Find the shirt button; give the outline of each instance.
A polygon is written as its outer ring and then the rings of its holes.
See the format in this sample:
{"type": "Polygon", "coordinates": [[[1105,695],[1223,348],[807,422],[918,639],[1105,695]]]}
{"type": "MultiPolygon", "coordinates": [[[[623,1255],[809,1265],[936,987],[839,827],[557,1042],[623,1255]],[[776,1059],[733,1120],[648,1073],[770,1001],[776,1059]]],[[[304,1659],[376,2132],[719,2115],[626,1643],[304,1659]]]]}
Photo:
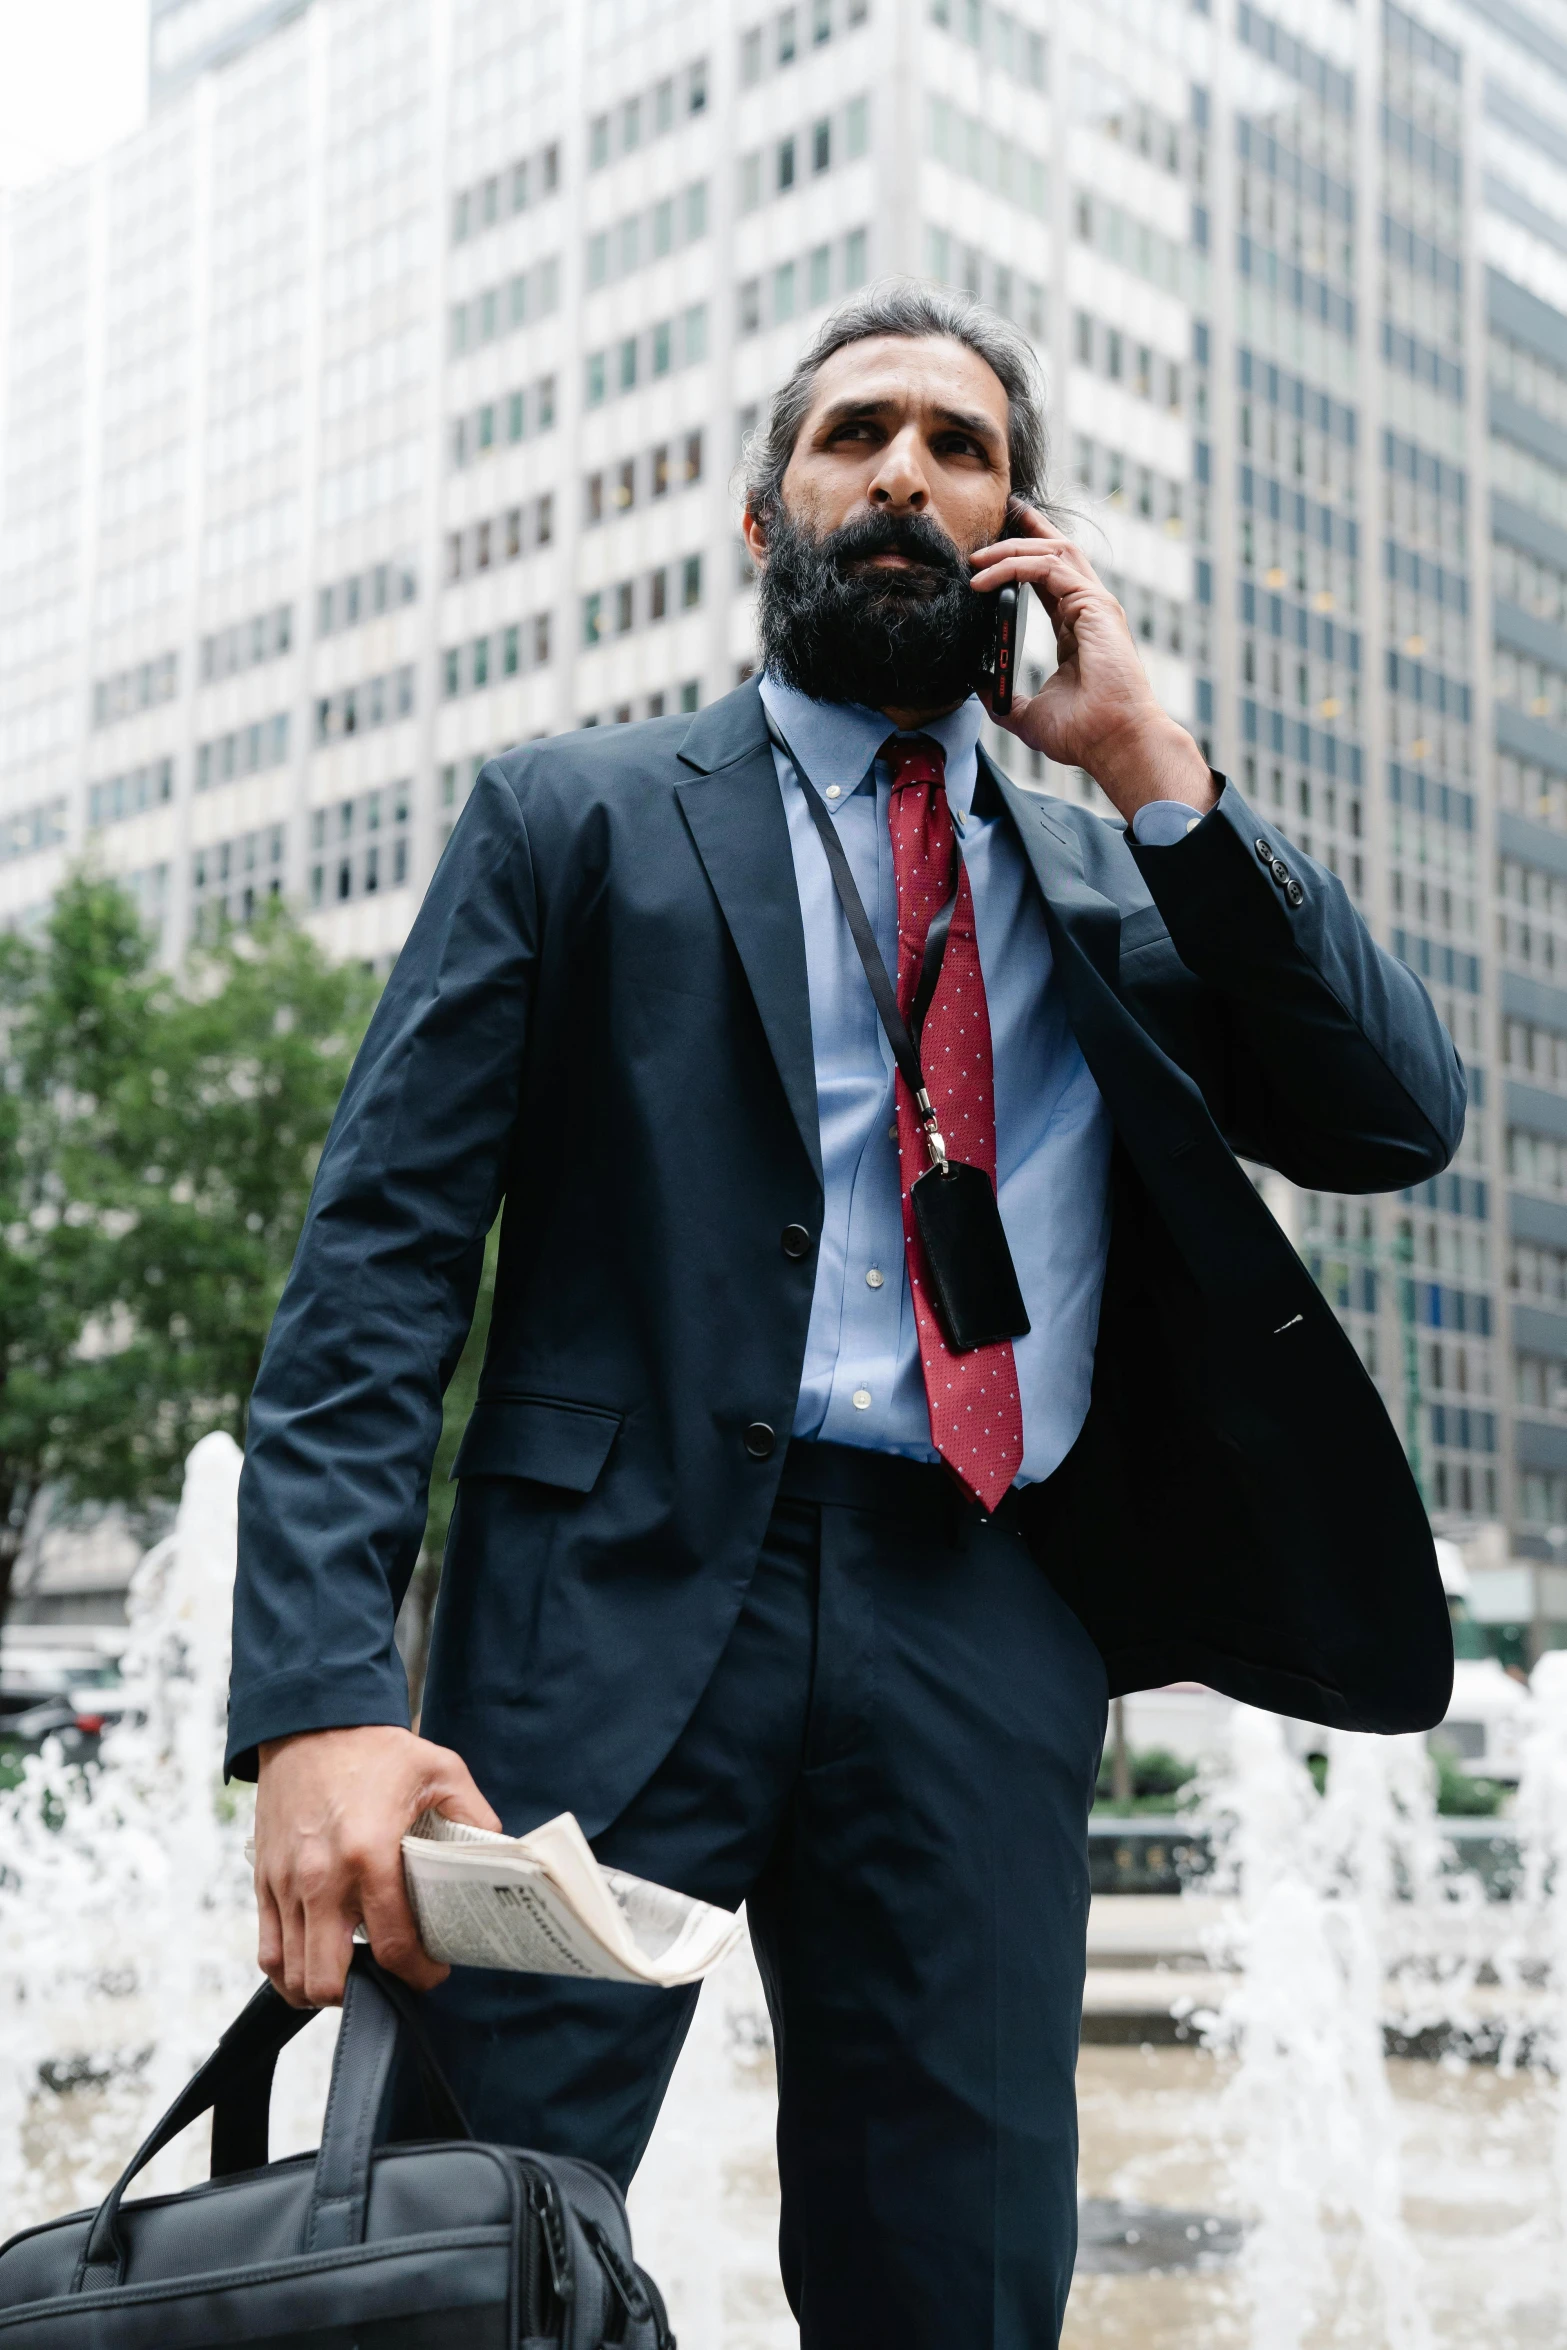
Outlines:
{"type": "Polygon", "coordinates": [[[792,1260],[802,1259],[808,1254],[811,1246],[811,1237],[806,1227],[797,1223],[791,1223],[784,1228],[781,1237],[781,1244],[784,1254],[792,1260]]]}
{"type": "Polygon", "coordinates": [[[852,1399],[854,1409],[863,1411],[870,1408],[873,1399],[871,1393],[868,1389],[861,1387],[854,1392],[852,1399]]]}
{"type": "Polygon", "coordinates": [[[743,1440],[747,1453],[755,1460],[764,1461],[771,1457],[776,1447],[776,1436],[772,1425],[757,1420],[745,1428],[743,1440]]]}
{"type": "Polygon", "coordinates": [[[830,800],[835,800],[841,796],[842,787],[835,785],[827,786],[826,797],[830,800]]]}
{"type": "Polygon", "coordinates": [[[879,1267],[873,1266],[867,1270],[865,1277],[866,1284],[874,1290],[882,1288],[884,1281],[884,1276],[879,1267]]]}
{"type": "Polygon", "coordinates": [[[896,1121],[888,1127],[888,1137],[895,1142],[898,1140],[898,1127],[896,1121]]]}

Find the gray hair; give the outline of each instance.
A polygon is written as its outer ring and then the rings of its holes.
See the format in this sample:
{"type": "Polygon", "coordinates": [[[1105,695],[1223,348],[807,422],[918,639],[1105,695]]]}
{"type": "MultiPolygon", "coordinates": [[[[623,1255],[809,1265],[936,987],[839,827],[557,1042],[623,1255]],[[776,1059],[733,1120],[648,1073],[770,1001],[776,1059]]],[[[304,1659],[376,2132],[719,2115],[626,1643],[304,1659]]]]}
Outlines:
{"type": "Polygon", "coordinates": [[[1044,503],[1048,454],[1043,378],[1030,343],[1006,319],[971,298],[908,278],[883,280],[839,307],[828,318],[773,399],[766,423],[748,437],[741,462],[746,507],[765,524],[781,502],[782,484],[822,366],[837,352],[861,340],[877,337],[947,337],[963,343],[988,365],[1008,394],[1008,441],[1012,495],[1026,502],[1044,503]]]}

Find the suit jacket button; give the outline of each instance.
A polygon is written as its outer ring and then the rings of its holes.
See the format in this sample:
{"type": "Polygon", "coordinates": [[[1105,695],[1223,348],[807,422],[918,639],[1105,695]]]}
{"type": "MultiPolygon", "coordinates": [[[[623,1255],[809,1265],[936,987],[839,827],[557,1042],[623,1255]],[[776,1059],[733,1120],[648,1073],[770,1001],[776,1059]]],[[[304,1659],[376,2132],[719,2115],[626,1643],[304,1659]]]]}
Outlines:
{"type": "Polygon", "coordinates": [[[1273,859],[1273,852],[1269,843],[1265,839],[1258,837],[1255,843],[1256,853],[1261,861],[1266,865],[1271,863],[1273,859]]]}
{"type": "Polygon", "coordinates": [[[1290,878],[1288,868],[1279,860],[1275,859],[1272,863],[1272,877],[1277,885],[1282,889],[1286,887],[1290,878]]]}
{"type": "Polygon", "coordinates": [[[1290,879],[1285,888],[1285,894],[1287,901],[1292,908],[1298,908],[1303,902],[1305,893],[1298,881],[1290,879]]]}
{"type": "Polygon", "coordinates": [[[811,1246],[811,1235],[805,1226],[792,1222],[784,1228],[781,1237],[781,1245],[785,1255],[794,1260],[802,1259],[809,1253],[811,1246]]]}
{"type": "Polygon", "coordinates": [[[764,1422],[758,1421],[749,1424],[745,1430],[743,1439],[746,1451],[754,1460],[765,1461],[771,1457],[776,1447],[776,1435],[772,1426],[764,1422]]]}

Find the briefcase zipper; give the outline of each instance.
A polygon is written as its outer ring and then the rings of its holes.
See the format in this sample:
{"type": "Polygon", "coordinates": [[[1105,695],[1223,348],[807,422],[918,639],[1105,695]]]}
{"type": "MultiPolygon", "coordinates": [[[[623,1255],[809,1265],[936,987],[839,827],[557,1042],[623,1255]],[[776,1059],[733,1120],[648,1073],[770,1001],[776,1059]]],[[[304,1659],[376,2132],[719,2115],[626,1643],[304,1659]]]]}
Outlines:
{"type": "Polygon", "coordinates": [[[668,2338],[666,2329],[647,2292],[642,2276],[624,2261],[602,2225],[591,2217],[581,2223],[629,2323],[636,2325],[655,2324],[660,2350],[668,2338]]]}
{"type": "MultiPolygon", "coordinates": [[[[524,2167],[528,2203],[544,2247],[549,2280],[559,2313],[563,2314],[575,2298],[575,2280],[572,2272],[569,2242],[555,2184],[549,2174],[530,2165],[524,2167]]],[[[546,2313],[540,2308],[531,2314],[538,2321],[532,2330],[543,2333],[546,2313]]]]}

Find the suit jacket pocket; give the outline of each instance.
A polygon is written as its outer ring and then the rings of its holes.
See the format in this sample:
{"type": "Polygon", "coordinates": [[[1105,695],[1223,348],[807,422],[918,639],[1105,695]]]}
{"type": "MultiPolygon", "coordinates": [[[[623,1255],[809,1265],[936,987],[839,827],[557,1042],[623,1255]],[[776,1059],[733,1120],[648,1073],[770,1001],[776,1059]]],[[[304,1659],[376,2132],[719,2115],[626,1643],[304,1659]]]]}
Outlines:
{"type": "Polygon", "coordinates": [[[451,1471],[451,1477],[492,1476],[529,1479],[586,1494],[596,1484],[624,1415],[601,1407],[542,1397],[504,1395],[480,1398],[475,1405],[451,1471]]]}

